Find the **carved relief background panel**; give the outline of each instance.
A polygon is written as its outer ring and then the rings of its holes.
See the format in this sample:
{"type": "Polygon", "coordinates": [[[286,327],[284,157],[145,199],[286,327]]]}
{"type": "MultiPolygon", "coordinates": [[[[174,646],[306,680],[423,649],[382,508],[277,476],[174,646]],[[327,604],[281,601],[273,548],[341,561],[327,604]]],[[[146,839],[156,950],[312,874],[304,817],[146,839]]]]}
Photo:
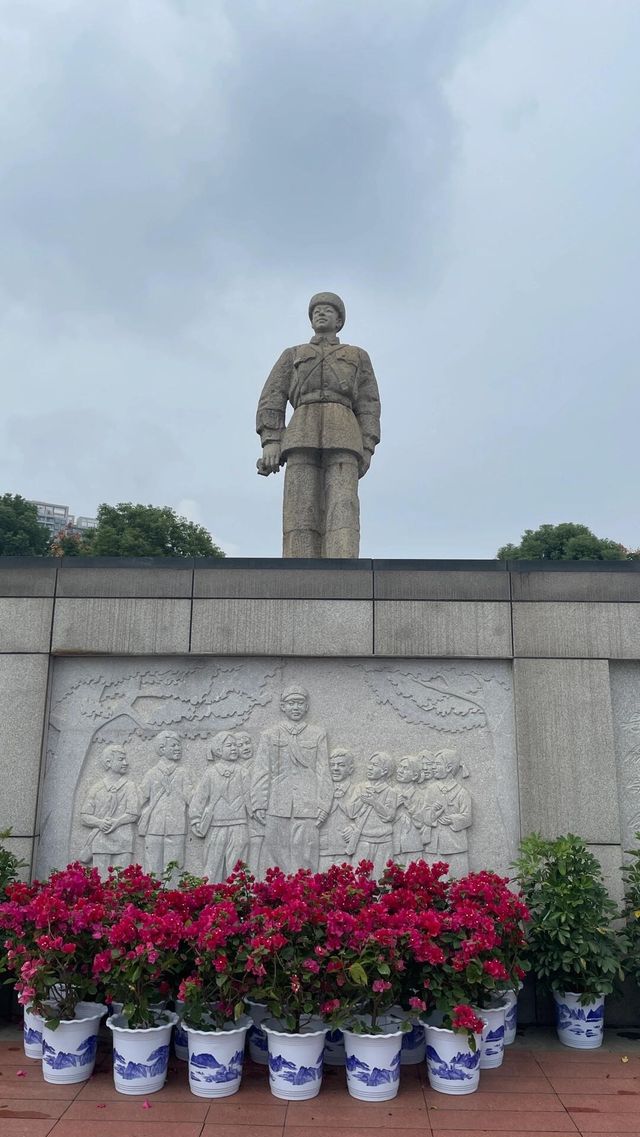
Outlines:
{"type": "Polygon", "coordinates": [[[272,862],[288,869],[304,863],[313,869],[337,861],[370,858],[379,870],[387,858],[449,860],[455,873],[488,866],[506,873],[519,843],[518,799],[510,664],[499,662],[206,659],[55,659],[41,801],[38,876],[77,858],[101,867],[138,861],[154,872],[173,860],[193,873],[221,877],[240,856],[259,872],[272,862]]]}

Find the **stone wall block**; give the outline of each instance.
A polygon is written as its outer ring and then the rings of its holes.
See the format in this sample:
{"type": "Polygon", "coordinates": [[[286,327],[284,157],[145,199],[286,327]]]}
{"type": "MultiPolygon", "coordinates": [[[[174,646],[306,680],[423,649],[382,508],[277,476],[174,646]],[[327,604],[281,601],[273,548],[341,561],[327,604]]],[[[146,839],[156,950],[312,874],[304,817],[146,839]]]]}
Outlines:
{"type": "Polygon", "coordinates": [[[55,589],[58,561],[52,558],[22,557],[13,557],[5,556],[0,559],[0,597],[23,596],[54,596],[55,589]]]}
{"type": "Polygon", "coordinates": [[[43,729],[47,690],[49,661],[47,655],[33,654],[0,655],[0,783],[2,787],[0,798],[0,829],[11,828],[15,838],[30,837],[35,833],[37,797],[40,773],[43,729]]]}
{"type": "Polygon", "coordinates": [[[514,682],[519,780],[521,831],[523,836],[535,830],[548,838],[572,832],[592,843],[607,844],[620,840],[613,729],[608,665],[606,661],[515,659],[514,664],[514,682]]]}
{"type": "Polygon", "coordinates": [[[79,558],[64,558],[59,572],[56,595],[60,597],[98,597],[191,598],[193,575],[192,562],[167,557],[167,564],[158,563],[158,559],[149,559],[149,563],[131,564],[128,559],[120,559],[120,564],[104,564],[102,558],[90,558],[88,563],[78,563],[79,558]]]}
{"type": "Polygon", "coordinates": [[[509,658],[512,654],[510,614],[510,604],[495,602],[399,601],[375,601],[375,651],[376,655],[475,658],[509,658]]]}
{"type": "Polygon", "coordinates": [[[531,572],[512,572],[512,596],[514,601],[581,602],[640,602],[640,572],[600,571],[589,572],[583,571],[566,572],[536,570],[531,572]]]}
{"type": "Polygon", "coordinates": [[[194,601],[191,651],[198,654],[241,655],[342,656],[371,655],[373,642],[372,604],[366,601],[260,600],[207,599],[194,601]]]}
{"type": "Polygon", "coordinates": [[[195,568],[194,577],[194,598],[270,599],[370,599],[373,595],[373,575],[370,568],[370,562],[353,562],[354,566],[346,570],[342,568],[289,567],[290,561],[277,561],[277,567],[269,568],[247,566],[227,568],[225,560],[220,567],[195,568]]]}
{"type": "Polygon", "coordinates": [[[521,656],[565,658],[640,659],[640,604],[634,603],[579,602],[551,603],[536,602],[528,603],[513,603],[514,655],[521,656]]]}
{"type": "Polygon", "coordinates": [[[407,570],[397,569],[389,570],[381,569],[374,572],[375,599],[380,600],[462,600],[508,601],[511,596],[508,572],[449,570],[436,571],[417,569],[407,570]]]}
{"type": "Polygon", "coordinates": [[[2,597],[0,601],[0,651],[24,653],[29,652],[41,652],[48,653],[50,644],[53,604],[53,600],[45,597],[2,597]]]}
{"type": "Polygon", "coordinates": [[[53,653],[77,653],[133,655],[142,654],[183,654],[188,652],[191,602],[185,599],[116,599],[112,598],[90,599],[57,599],[55,609],[52,648],[53,653]]]}

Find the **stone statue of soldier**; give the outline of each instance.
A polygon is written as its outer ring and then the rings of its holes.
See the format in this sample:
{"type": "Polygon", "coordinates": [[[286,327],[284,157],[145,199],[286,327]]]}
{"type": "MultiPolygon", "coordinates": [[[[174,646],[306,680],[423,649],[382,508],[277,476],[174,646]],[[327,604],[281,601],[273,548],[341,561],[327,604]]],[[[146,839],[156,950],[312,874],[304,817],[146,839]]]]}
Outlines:
{"type": "Polygon", "coordinates": [[[359,554],[359,520],[358,479],[366,473],[380,436],[380,403],[377,383],[368,354],[363,349],[340,343],[337,333],[343,328],[346,316],[344,303],[339,296],[327,292],[314,295],[309,304],[309,315],[314,334],[309,343],[286,349],[277,361],[264,386],[258,405],[256,427],[262,443],[262,457],[258,462],[258,472],[265,475],[277,472],[282,465],[286,465],[283,508],[283,557],[357,558],[359,554]],[[289,423],[285,427],[285,415],[288,402],[295,410],[289,423]]]}

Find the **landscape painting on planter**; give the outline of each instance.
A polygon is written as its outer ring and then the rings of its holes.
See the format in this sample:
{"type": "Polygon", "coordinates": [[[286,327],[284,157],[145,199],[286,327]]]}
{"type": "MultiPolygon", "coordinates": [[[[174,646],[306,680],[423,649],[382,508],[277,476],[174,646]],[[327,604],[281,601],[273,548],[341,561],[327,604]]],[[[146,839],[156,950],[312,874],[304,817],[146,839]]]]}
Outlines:
{"type": "Polygon", "coordinates": [[[505,873],[516,853],[519,836],[511,673],[509,663],[406,660],[357,661],[210,658],[162,659],[57,658],[54,665],[40,813],[39,877],[75,858],[104,870],[110,864],[141,863],[148,872],[160,873],[171,861],[193,873],[222,880],[240,858],[258,874],[275,862],[288,872],[303,865],[315,871],[336,862],[371,859],[378,874],[387,859],[449,861],[455,875],[486,866],[505,873]]]}

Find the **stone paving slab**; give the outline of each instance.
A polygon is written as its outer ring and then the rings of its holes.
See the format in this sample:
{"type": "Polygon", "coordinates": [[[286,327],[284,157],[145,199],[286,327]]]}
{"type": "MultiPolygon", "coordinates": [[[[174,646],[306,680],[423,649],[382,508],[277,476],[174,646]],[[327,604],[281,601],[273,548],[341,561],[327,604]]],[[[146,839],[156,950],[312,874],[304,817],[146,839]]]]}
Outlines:
{"type": "Polygon", "coordinates": [[[479,1092],[465,1097],[449,1097],[429,1089],[424,1067],[403,1067],[398,1098],[386,1103],[360,1103],[348,1096],[343,1069],[327,1068],[320,1096],[307,1102],[279,1103],[269,1092],[267,1070],[248,1061],[241,1091],[231,1098],[210,1102],[195,1098],[189,1091],[185,1064],[172,1060],[166,1087],[145,1099],[117,1094],[113,1086],[108,1046],[100,1049],[97,1074],[87,1083],[74,1086],[51,1086],[43,1081],[38,1063],[24,1057],[17,1030],[0,1030],[0,1137],[372,1137],[479,1137],[494,1133],[498,1137],[624,1137],[640,1133],[640,1042],[609,1031],[603,1049],[592,1052],[571,1051],[559,1044],[550,1031],[527,1030],[507,1052],[502,1068],[482,1072],[479,1092]]]}

